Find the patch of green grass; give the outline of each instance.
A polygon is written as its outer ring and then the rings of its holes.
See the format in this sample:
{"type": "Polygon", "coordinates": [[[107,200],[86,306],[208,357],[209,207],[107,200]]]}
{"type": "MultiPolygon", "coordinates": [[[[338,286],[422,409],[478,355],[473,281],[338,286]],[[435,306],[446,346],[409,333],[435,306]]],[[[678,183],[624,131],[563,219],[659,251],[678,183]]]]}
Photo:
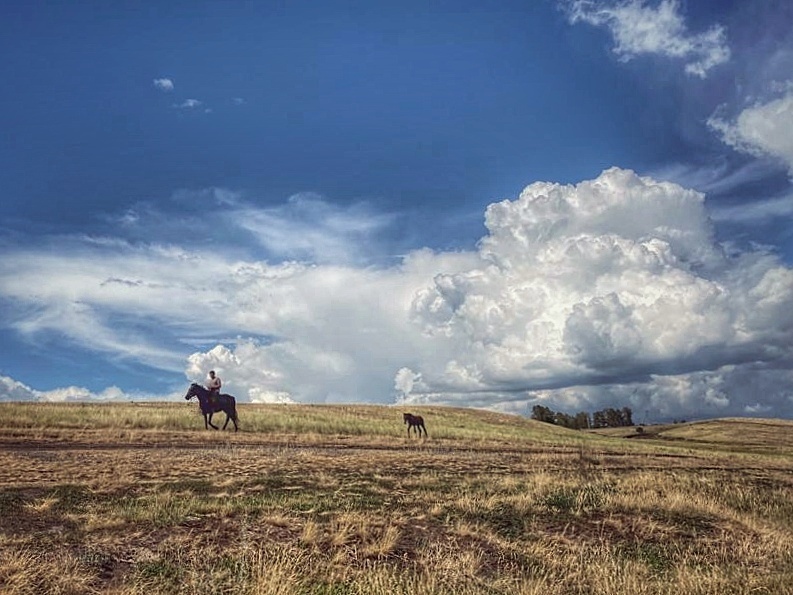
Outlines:
{"type": "Polygon", "coordinates": [[[681,561],[676,561],[675,549],[668,544],[640,542],[640,543],[622,545],[615,548],[618,555],[630,560],[635,560],[641,563],[648,568],[651,574],[658,576],[670,571],[681,561]]]}
{"type": "Polygon", "coordinates": [[[565,487],[554,490],[543,497],[540,502],[543,506],[557,512],[572,513],[576,506],[577,496],[576,489],[565,487]]]}
{"type": "Polygon", "coordinates": [[[21,494],[16,491],[6,490],[0,492],[0,516],[3,516],[16,513],[20,511],[24,505],[25,501],[21,494]]]}
{"type": "Polygon", "coordinates": [[[686,509],[682,509],[662,510],[650,512],[651,516],[667,523],[676,528],[679,535],[694,536],[701,534],[707,534],[713,532],[718,525],[719,517],[713,513],[706,512],[693,507],[686,509]]]}
{"type": "Polygon", "coordinates": [[[469,515],[472,520],[481,521],[498,535],[511,539],[515,539],[520,537],[525,534],[532,518],[524,512],[508,502],[499,502],[492,507],[483,509],[476,515],[469,515]]]}
{"type": "Polygon", "coordinates": [[[304,586],[306,595],[352,595],[358,593],[358,591],[353,589],[350,585],[344,582],[332,582],[321,581],[310,584],[304,586]]]}
{"type": "Polygon", "coordinates": [[[109,514],[115,514],[125,521],[137,524],[147,523],[157,527],[170,527],[184,522],[189,517],[204,514],[217,508],[220,504],[215,501],[201,498],[191,495],[179,494],[172,492],[156,492],[138,496],[124,496],[113,499],[106,503],[105,508],[109,514]]]}
{"type": "Polygon", "coordinates": [[[162,491],[177,492],[189,492],[198,495],[206,495],[216,493],[219,489],[212,481],[205,479],[196,479],[186,478],[175,481],[162,484],[159,489],[162,491]]]}
{"type": "Polygon", "coordinates": [[[610,483],[585,483],[581,485],[565,485],[553,489],[539,498],[540,505],[556,513],[571,514],[578,514],[598,509],[604,506],[610,494],[614,493],[615,487],[610,483]]]}
{"type": "Polygon", "coordinates": [[[233,584],[244,584],[248,582],[253,574],[253,568],[249,557],[235,555],[223,554],[217,559],[213,565],[212,572],[213,575],[221,577],[222,582],[233,584]]]}
{"type": "Polygon", "coordinates": [[[184,573],[178,564],[172,562],[161,558],[155,558],[157,559],[141,561],[136,564],[134,568],[132,580],[140,586],[154,593],[175,593],[179,592],[179,586],[184,573]]]}
{"type": "Polygon", "coordinates": [[[93,495],[86,486],[71,484],[63,484],[56,487],[49,492],[48,496],[57,500],[54,509],[60,512],[77,512],[84,511],[86,507],[94,501],[93,495]]]}

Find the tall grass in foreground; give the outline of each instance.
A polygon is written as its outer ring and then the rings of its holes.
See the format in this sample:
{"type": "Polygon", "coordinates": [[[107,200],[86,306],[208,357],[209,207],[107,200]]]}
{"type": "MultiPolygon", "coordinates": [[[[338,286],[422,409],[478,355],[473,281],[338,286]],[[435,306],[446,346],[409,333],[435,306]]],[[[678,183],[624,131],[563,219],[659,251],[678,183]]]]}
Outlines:
{"type": "MultiPolygon", "coordinates": [[[[561,481],[553,474],[501,479],[436,477],[429,488],[414,480],[398,486],[410,498],[391,502],[372,482],[358,483],[356,494],[326,502],[329,495],[306,478],[302,491],[257,491],[234,485],[235,494],[182,487],[181,491],[161,486],[122,497],[61,487],[39,496],[23,495],[6,510],[46,530],[43,535],[5,529],[0,544],[0,590],[10,595],[33,593],[409,593],[417,591],[428,593],[789,593],[793,570],[790,520],[778,522],[790,508],[789,500],[780,497],[772,507],[747,515],[716,492],[702,493],[702,482],[687,474],[639,474],[601,476],[594,482],[572,475],[561,481]]],[[[767,501],[761,490],[746,483],[741,489],[767,501]]],[[[713,476],[704,483],[717,483],[725,477],[713,476]]],[[[342,484],[327,487],[343,491],[342,484]]]]}
{"type": "Polygon", "coordinates": [[[194,441],[195,436],[220,437],[220,433],[156,427],[166,419],[196,421],[190,410],[172,406],[150,416],[152,407],[123,406],[120,413],[51,405],[34,412],[3,408],[0,432],[0,593],[7,594],[362,594],[420,593],[435,594],[775,594],[793,593],[793,462],[774,455],[734,456],[722,443],[673,449],[599,437],[567,443],[572,433],[504,416],[458,410],[426,409],[430,440],[407,440],[392,407],[288,408],[250,407],[250,424],[284,424],[282,430],[263,430],[283,437],[271,444],[226,432],[222,443],[194,441]],[[138,429],[151,439],[111,445],[120,430],[145,418],[150,425],[138,429]],[[22,429],[39,437],[57,429],[57,439],[25,448],[17,422],[28,419],[22,429]],[[314,441],[319,426],[332,425],[331,416],[343,420],[326,443],[314,441]],[[44,422],[53,411],[64,413],[61,426],[52,431],[44,422]],[[90,433],[77,421],[88,418],[105,427],[90,433]],[[355,428],[372,427],[371,434],[357,433],[355,428]]]}

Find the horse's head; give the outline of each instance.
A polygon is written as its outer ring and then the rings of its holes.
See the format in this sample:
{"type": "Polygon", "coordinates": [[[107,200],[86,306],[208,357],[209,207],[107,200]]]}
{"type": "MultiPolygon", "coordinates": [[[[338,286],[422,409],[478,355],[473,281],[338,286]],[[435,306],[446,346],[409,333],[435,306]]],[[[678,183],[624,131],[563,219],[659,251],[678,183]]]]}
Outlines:
{"type": "Polygon", "coordinates": [[[405,424],[409,423],[409,421],[412,417],[413,416],[409,413],[403,413],[403,421],[405,424]]]}
{"type": "Polygon", "coordinates": [[[197,389],[199,385],[196,383],[192,383],[188,389],[188,390],[185,396],[185,400],[190,400],[192,397],[197,396],[197,389]]]}

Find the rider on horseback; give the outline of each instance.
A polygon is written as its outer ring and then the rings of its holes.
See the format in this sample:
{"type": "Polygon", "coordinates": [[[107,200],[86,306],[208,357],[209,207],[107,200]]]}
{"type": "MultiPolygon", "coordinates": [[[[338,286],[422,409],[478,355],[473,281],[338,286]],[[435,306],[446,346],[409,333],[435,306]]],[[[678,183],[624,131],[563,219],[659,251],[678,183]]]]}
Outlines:
{"type": "Polygon", "coordinates": [[[206,387],[209,391],[209,398],[212,402],[217,403],[221,388],[222,384],[220,377],[216,375],[215,370],[211,370],[210,369],[206,387]]]}

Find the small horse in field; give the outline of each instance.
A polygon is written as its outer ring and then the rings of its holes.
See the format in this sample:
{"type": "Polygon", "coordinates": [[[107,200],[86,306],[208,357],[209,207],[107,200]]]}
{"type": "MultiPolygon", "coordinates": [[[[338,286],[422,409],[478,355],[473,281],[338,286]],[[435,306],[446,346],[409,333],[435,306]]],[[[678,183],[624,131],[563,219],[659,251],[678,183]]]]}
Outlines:
{"type": "Polygon", "coordinates": [[[235,431],[238,431],[238,419],[236,409],[236,400],[232,395],[226,394],[212,395],[209,390],[196,383],[192,383],[185,396],[185,400],[189,400],[194,396],[198,398],[200,409],[204,417],[205,425],[205,429],[211,428],[216,429],[220,429],[212,423],[212,417],[214,413],[222,411],[226,414],[226,419],[222,429],[225,429],[230,419],[233,422],[235,431]]]}
{"type": "Polygon", "coordinates": [[[422,429],[426,438],[427,436],[427,431],[424,425],[424,421],[421,416],[413,415],[409,413],[404,413],[403,416],[404,423],[408,425],[407,432],[409,438],[412,427],[415,431],[420,438],[422,429]]]}

